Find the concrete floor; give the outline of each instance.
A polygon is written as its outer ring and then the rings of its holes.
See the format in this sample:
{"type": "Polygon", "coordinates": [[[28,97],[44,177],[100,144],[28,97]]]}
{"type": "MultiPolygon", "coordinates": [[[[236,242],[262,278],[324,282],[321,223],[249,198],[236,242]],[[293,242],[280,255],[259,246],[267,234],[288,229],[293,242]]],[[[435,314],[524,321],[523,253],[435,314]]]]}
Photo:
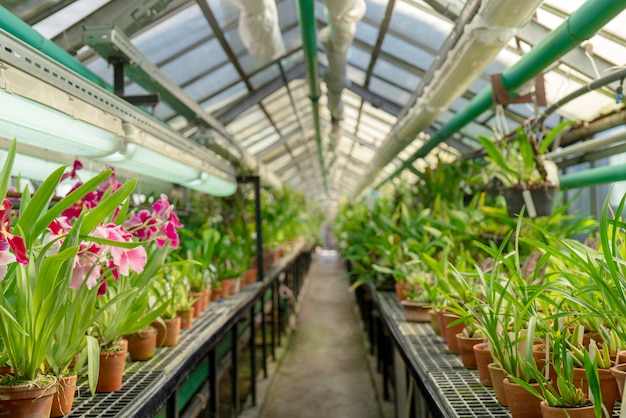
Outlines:
{"type": "Polygon", "coordinates": [[[374,385],[374,378],[370,372],[368,355],[363,337],[361,325],[355,313],[355,302],[347,281],[339,279],[345,272],[342,261],[335,255],[324,255],[314,262],[309,273],[307,287],[301,305],[296,327],[283,360],[279,365],[261,409],[260,418],[282,418],[289,417],[308,418],[330,417],[381,418],[383,414],[374,385]]]}

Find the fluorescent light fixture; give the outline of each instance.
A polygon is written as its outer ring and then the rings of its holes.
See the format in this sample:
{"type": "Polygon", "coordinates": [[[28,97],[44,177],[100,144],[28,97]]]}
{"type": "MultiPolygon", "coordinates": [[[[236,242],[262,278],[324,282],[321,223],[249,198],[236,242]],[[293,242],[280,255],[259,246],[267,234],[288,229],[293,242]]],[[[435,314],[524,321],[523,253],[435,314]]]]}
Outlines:
{"type": "Polygon", "coordinates": [[[156,178],[174,183],[183,184],[198,178],[201,173],[199,169],[195,168],[164,155],[148,149],[133,143],[126,143],[123,150],[102,158],[98,158],[98,160],[129,171],[140,173],[156,178]]]}
{"type": "Polygon", "coordinates": [[[22,143],[33,145],[46,149],[81,157],[97,157],[114,153],[119,147],[121,140],[118,136],[111,132],[72,118],[66,114],[15,94],[8,93],[0,88],[0,136],[9,139],[16,138],[22,143]]]}
{"type": "Polygon", "coordinates": [[[237,187],[236,183],[227,181],[221,178],[209,174],[203,171],[200,176],[200,177],[184,184],[188,188],[216,196],[229,196],[235,193],[237,187]]]}

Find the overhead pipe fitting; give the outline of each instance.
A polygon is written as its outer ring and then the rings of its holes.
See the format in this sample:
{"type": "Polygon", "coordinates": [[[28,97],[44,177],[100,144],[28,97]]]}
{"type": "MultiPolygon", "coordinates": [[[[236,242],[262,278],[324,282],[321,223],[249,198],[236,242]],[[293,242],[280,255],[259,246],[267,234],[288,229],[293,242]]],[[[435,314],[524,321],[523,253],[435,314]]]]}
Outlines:
{"type": "Polygon", "coordinates": [[[252,56],[261,60],[268,61],[278,57],[284,53],[284,48],[275,0],[230,0],[240,9],[239,26],[239,33],[244,45],[252,56]]]}
{"type": "Polygon", "coordinates": [[[347,83],[346,68],[346,62],[347,52],[355,37],[357,22],[365,16],[366,5],[364,0],[325,0],[326,7],[325,11],[330,25],[320,30],[319,37],[326,50],[329,65],[328,70],[324,77],[327,86],[328,106],[333,122],[343,120],[342,92],[347,83]]]}
{"type": "MultiPolygon", "coordinates": [[[[609,0],[588,0],[547,36],[537,44],[515,64],[502,74],[502,82],[507,92],[513,92],[522,86],[551,64],[584,41],[588,39],[626,8],[626,4],[609,0]]],[[[378,187],[398,175],[406,168],[419,158],[423,158],[427,155],[438,145],[485,112],[493,105],[492,90],[490,85],[480,92],[459,112],[451,119],[396,170],[374,187],[378,187]]],[[[363,190],[364,185],[357,192],[363,190]]]]}
{"type": "Polygon", "coordinates": [[[538,0],[523,2],[515,0],[489,0],[483,2],[477,12],[465,26],[462,35],[456,43],[440,61],[434,61],[440,63],[428,85],[418,87],[423,88],[423,92],[407,113],[385,139],[369,170],[353,194],[358,195],[368,184],[372,183],[380,171],[388,164],[442,113],[467,90],[473,81],[482,74],[498,53],[515,34],[517,29],[527,22],[542,1],[538,0]]]}

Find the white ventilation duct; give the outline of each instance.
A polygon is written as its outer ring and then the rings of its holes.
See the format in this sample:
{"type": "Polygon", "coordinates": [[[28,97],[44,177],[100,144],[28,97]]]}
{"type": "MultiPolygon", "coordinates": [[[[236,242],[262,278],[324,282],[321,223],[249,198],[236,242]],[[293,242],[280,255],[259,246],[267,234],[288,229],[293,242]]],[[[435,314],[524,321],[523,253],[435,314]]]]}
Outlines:
{"type": "Polygon", "coordinates": [[[330,24],[319,32],[320,40],[326,49],[329,64],[329,68],[324,78],[328,88],[328,108],[333,120],[343,120],[343,107],[341,97],[343,89],[346,84],[346,57],[348,49],[352,43],[356,32],[356,23],[365,16],[366,5],[364,0],[325,0],[327,18],[330,24]]]}
{"type": "Polygon", "coordinates": [[[391,161],[457,99],[464,93],[475,79],[481,75],[497,54],[515,34],[516,30],[527,22],[543,0],[520,1],[516,0],[487,0],[482,3],[476,15],[463,29],[463,34],[454,46],[441,61],[439,68],[435,71],[431,82],[424,88],[423,92],[404,117],[394,127],[381,146],[368,171],[355,191],[355,195],[359,193],[372,182],[380,171],[391,161]]]}
{"type": "Polygon", "coordinates": [[[239,26],[239,33],[244,45],[252,56],[261,60],[268,61],[278,57],[284,53],[284,46],[279,25],[278,15],[275,0],[230,0],[240,9],[239,26]]]}

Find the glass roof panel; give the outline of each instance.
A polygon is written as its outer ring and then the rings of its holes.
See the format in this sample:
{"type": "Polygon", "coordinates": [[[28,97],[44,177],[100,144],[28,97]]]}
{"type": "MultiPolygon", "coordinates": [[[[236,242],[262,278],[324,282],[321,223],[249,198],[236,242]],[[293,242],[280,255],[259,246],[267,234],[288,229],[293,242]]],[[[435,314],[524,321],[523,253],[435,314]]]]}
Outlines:
{"type": "Polygon", "coordinates": [[[161,71],[172,81],[177,84],[184,84],[190,80],[194,79],[205,72],[209,68],[214,67],[220,64],[225,64],[228,60],[227,56],[220,47],[217,40],[214,39],[210,41],[190,50],[176,59],[160,67],[161,71]]]}
{"type": "Polygon", "coordinates": [[[208,2],[212,12],[217,20],[222,28],[227,26],[238,19],[239,15],[239,10],[233,3],[229,1],[217,0],[203,0],[208,2]]]}
{"type": "MultiPolygon", "coordinates": [[[[132,38],[133,45],[153,63],[157,64],[188,47],[210,37],[213,33],[204,16],[196,4],[192,4],[175,15],[132,38]],[[186,35],[181,36],[181,30],[186,35]]],[[[215,52],[224,54],[220,47],[215,47],[215,52]]]]}
{"type": "Polygon", "coordinates": [[[408,92],[390,84],[376,77],[372,77],[370,83],[370,90],[376,94],[390,101],[397,103],[401,105],[405,105],[409,100],[412,94],[408,92]]]}
{"type": "Polygon", "coordinates": [[[70,26],[78,22],[85,17],[102,6],[112,0],[78,0],[69,5],[33,26],[40,34],[47,38],[51,38],[61,33],[70,26]]]}
{"type": "Polygon", "coordinates": [[[389,80],[393,80],[396,85],[406,90],[413,91],[417,88],[421,79],[414,74],[383,59],[378,59],[374,67],[374,74],[379,77],[389,80]]]}
{"type": "Polygon", "coordinates": [[[240,80],[234,67],[231,63],[229,63],[219,68],[207,75],[185,86],[183,89],[185,93],[195,100],[204,100],[208,97],[217,92],[226,85],[234,84],[240,80]]]}
{"type": "Polygon", "coordinates": [[[435,56],[430,52],[422,49],[416,45],[396,37],[389,33],[387,33],[383,41],[382,47],[382,51],[400,60],[406,61],[408,64],[420,69],[425,70],[429,68],[435,56]]]}
{"type": "Polygon", "coordinates": [[[425,12],[419,8],[401,1],[396,3],[390,26],[393,30],[405,36],[410,39],[418,39],[434,50],[439,49],[452,29],[454,25],[447,20],[430,13],[425,12]]]}

